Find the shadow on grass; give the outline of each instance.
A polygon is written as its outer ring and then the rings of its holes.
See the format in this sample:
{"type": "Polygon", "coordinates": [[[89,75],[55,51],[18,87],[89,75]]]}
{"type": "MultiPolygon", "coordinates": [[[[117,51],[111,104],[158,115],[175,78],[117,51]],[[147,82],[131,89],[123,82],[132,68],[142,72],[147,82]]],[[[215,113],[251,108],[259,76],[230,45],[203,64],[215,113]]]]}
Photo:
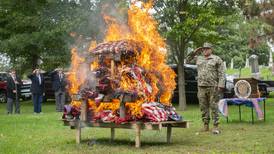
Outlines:
{"type": "Polygon", "coordinates": [[[238,120],[229,120],[228,122],[224,121],[223,120],[222,124],[251,124],[249,125],[263,124],[267,122],[268,121],[258,120],[254,120],[254,123],[252,123],[251,119],[250,121],[246,120],[240,120],[242,121],[238,120]]]}
{"type": "MultiPolygon", "coordinates": [[[[97,145],[106,145],[112,147],[126,146],[130,146],[134,147],[135,145],[135,141],[128,140],[124,139],[115,139],[112,141],[111,142],[109,138],[102,138],[98,139],[85,139],[81,140],[81,144],[86,144],[90,146],[97,145]]],[[[154,141],[141,141],[141,147],[144,148],[153,146],[154,147],[167,147],[175,144],[177,143],[170,143],[154,141]]]]}

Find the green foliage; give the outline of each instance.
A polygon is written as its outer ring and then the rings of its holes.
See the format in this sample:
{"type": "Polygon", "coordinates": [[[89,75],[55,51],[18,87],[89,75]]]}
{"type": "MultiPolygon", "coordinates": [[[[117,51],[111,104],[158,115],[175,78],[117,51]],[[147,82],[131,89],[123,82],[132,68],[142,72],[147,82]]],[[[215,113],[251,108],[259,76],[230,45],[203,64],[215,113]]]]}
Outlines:
{"type": "Polygon", "coordinates": [[[234,12],[234,7],[235,3],[229,0],[211,1],[191,1],[189,0],[177,1],[172,0],[168,1],[160,0],[156,2],[155,9],[157,12],[156,17],[160,24],[160,30],[166,38],[171,50],[174,62],[178,63],[182,63],[184,58],[185,50],[190,47],[200,46],[203,42],[208,41],[213,41],[218,37],[216,31],[216,27],[224,23],[224,16],[228,15],[234,12]]]}
{"type": "Polygon", "coordinates": [[[221,57],[225,61],[226,61],[229,65],[232,57],[234,60],[234,64],[235,68],[243,68],[245,65],[245,61],[251,54],[255,54],[259,56],[259,65],[267,65],[269,58],[269,53],[270,49],[265,39],[260,40],[260,42],[254,50],[252,50],[248,47],[250,38],[251,35],[255,36],[264,35],[264,29],[270,28],[268,26],[260,21],[255,19],[251,20],[246,20],[238,11],[238,14],[225,17],[225,24],[219,27],[218,32],[219,36],[219,40],[216,41],[215,46],[215,53],[221,57]]]}
{"type": "Polygon", "coordinates": [[[260,20],[254,18],[254,19],[247,20],[245,16],[243,16],[242,11],[238,7],[245,9],[252,7],[250,11],[255,14],[259,12],[255,1],[250,1],[247,6],[245,2],[241,1],[195,1],[195,2],[187,0],[179,1],[160,1],[162,0],[156,2],[156,9],[159,13],[156,16],[160,23],[160,30],[166,38],[171,50],[170,57],[172,63],[178,63],[184,59],[185,51],[189,48],[194,49],[199,46],[200,46],[205,42],[210,42],[214,44],[215,53],[223,59],[229,64],[231,58],[234,58],[236,68],[244,67],[246,57],[248,57],[252,54],[257,54],[259,57],[259,64],[266,65],[268,61],[268,56],[269,48],[266,43],[266,39],[261,39],[258,46],[254,49],[255,53],[248,48],[250,36],[260,36],[265,34],[273,29],[273,27],[266,25],[260,20]]]}
{"type": "Polygon", "coordinates": [[[105,30],[105,24],[102,17],[102,6],[107,4],[111,6],[113,5],[120,8],[125,8],[129,5],[127,1],[98,0],[88,1],[90,0],[30,0],[25,2],[20,0],[2,0],[0,3],[0,53],[6,53],[11,60],[11,64],[23,72],[31,68],[37,67],[39,63],[39,58],[43,63],[39,66],[46,70],[51,70],[57,67],[67,67],[70,63],[70,50],[72,46],[80,46],[90,40],[95,40],[102,41],[105,30]],[[74,44],[80,36],[83,38],[83,42],[78,42],[74,44]],[[70,37],[72,32],[75,37],[70,37]]]}
{"type": "Polygon", "coordinates": [[[20,0],[3,0],[0,4],[0,53],[6,53],[11,59],[12,64],[22,70],[37,67],[39,58],[44,62],[40,67],[50,70],[59,66],[67,66],[70,61],[70,46],[74,40],[69,35],[70,32],[84,33],[89,36],[95,33],[96,29],[88,22],[88,17],[90,17],[93,11],[91,9],[93,4],[88,1],[66,1],[40,0],[41,1],[32,0],[24,2],[20,0]]]}
{"type": "Polygon", "coordinates": [[[248,19],[258,19],[265,23],[269,25],[269,27],[268,29],[264,29],[265,35],[270,41],[271,37],[273,41],[274,39],[274,1],[272,0],[264,0],[260,1],[256,0],[240,0],[239,6],[242,10],[243,11],[243,15],[248,19]]]}
{"type": "Polygon", "coordinates": [[[10,60],[7,56],[6,54],[0,54],[0,72],[3,71],[8,71],[10,69],[9,66],[10,60]]]}

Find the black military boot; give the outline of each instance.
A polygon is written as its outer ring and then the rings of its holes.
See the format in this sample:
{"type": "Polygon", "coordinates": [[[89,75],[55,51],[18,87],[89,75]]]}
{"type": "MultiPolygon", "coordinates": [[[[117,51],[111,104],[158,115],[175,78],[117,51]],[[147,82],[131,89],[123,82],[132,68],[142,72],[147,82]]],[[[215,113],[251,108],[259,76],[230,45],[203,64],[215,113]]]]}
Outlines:
{"type": "Polygon", "coordinates": [[[201,132],[205,132],[209,131],[209,125],[208,124],[204,124],[203,129],[202,127],[201,132]]]}

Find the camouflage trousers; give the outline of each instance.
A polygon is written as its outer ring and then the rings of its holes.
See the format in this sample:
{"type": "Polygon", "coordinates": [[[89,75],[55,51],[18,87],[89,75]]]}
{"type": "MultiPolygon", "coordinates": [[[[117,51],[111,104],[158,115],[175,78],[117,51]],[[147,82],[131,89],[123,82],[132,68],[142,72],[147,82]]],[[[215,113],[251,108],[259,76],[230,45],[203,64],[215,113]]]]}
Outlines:
{"type": "Polygon", "coordinates": [[[218,108],[219,94],[218,87],[207,87],[198,86],[198,96],[200,108],[202,115],[202,119],[204,123],[205,124],[209,124],[210,120],[210,109],[211,111],[211,115],[213,122],[213,123],[216,127],[219,123],[219,112],[218,108]]]}

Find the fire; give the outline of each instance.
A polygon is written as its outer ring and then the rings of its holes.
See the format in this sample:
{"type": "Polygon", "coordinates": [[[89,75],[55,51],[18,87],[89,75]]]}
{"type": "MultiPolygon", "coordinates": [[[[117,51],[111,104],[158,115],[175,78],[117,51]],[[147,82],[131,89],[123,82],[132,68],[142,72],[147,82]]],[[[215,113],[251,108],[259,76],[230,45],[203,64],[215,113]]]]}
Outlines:
{"type": "MultiPolygon", "coordinates": [[[[138,2],[133,3],[128,11],[128,28],[126,28],[131,30],[127,32],[125,26],[121,26],[121,23],[117,23],[115,19],[105,15],[103,19],[106,19],[108,24],[110,24],[108,28],[107,33],[105,40],[108,41],[116,41],[124,39],[133,40],[137,42],[141,42],[143,47],[141,53],[137,58],[138,64],[144,68],[152,72],[157,72],[163,76],[162,80],[164,84],[165,90],[164,94],[160,97],[161,103],[169,105],[173,90],[174,90],[176,85],[175,80],[176,75],[174,71],[169,67],[165,64],[166,56],[166,45],[164,39],[160,35],[157,29],[157,23],[149,13],[152,7],[152,2],[147,3],[143,3],[141,8],[136,5],[134,5],[138,2]]],[[[152,81],[153,91],[152,97],[147,99],[150,101],[155,100],[155,96],[159,90],[156,85],[158,81],[154,73],[150,77],[152,81]]],[[[135,84],[130,81],[124,81],[122,85],[126,88],[135,87],[135,84]]]]}
{"type": "Polygon", "coordinates": [[[105,21],[108,25],[109,26],[106,34],[105,37],[104,41],[106,42],[119,40],[128,38],[129,36],[128,30],[126,26],[124,25],[119,24],[118,21],[111,17],[106,15],[103,15],[103,17],[105,21]]]}
{"type": "Polygon", "coordinates": [[[80,86],[84,81],[84,77],[78,74],[82,72],[79,71],[81,65],[80,64],[84,62],[84,59],[80,57],[77,53],[77,49],[75,48],[74,47],[71,51],[72,56],[71,60],[72,62],[72,66],[70,70],[70,75],[69,73],[68,79],[70,82],[70,87],[69,92],[70,94],[74,94],[78,93],[80,86]]]}
{"type": "MultiPolygon", "coordinates": [[[[139,98],[133,102],[125,102],[127,111],[131,115],[138,117],[142,117],[141,105],[146,102],[153,102],[158,101],[166,105],[171,105],[170,102],[173,91],[176,85],[175,80],[176,74],[169,66],[165,64],[167,53],[165,41],[160,35],[157,29],[157,23],[149,13],[152,7],[152,2],[146,3],[142,3],[142,7],[136,6],[137,1],[133,2],[128,11],[128,21],[127,25],[120,23],[113,17],[106,15],[102,15],[108,25],[108,27],[104,41],[107,42],[111,41],[130,40],[139,43],[142,47],[140,52],[136,52],[136,60],[135,65],[139,66],[147,71],[145,72],[139,71],[140,74],[145,74],[145,78],[139,77],[138,83],[126,74],[128,70],[123,70],[124,61],[115,68],[115,72],[120,75],[120,88],[126,91],[138,91],[139,98]]],[[[77,49],[72,49],[72,62],[71,73],[68,79],[71,83],[70,90],[70,94],[74,94],[78,93],[82,84],[84,83],[87,76],[85,71],[81,72],[81,65],[84,61],[77,53],[77,49]]],[[[110,110],[115,111],[119,109],[121,103],[119,99],[112,99],[112,102],[102,102],[97,104],[92,100],[88,100],[89,107],[93,109],[96,113],[103,110],[110,110]]],[[[92,71],[98,68],[99,65],[97,61],[92,62],[88,68],[92,71]]],[[[88,50],[90,52],[96,47],[96,43],[92,42],[88,50]]],[[[110,78],[117,78],[117,76],[113,76],[110,78]]],[[[73,103],[79,106],[79,103],[73,103]]]]}
{"type": "Polygon", "coordinates": [[[73,101],[72,100],[71,105],[75,107],[80,107],[82,102],[80,101],[73,101]]]}
{"type": "Polygon", "coordinates": [[[97,43],[96,41],[91,41],[88,51],[90,51],[96,47],[97,43]]]}

